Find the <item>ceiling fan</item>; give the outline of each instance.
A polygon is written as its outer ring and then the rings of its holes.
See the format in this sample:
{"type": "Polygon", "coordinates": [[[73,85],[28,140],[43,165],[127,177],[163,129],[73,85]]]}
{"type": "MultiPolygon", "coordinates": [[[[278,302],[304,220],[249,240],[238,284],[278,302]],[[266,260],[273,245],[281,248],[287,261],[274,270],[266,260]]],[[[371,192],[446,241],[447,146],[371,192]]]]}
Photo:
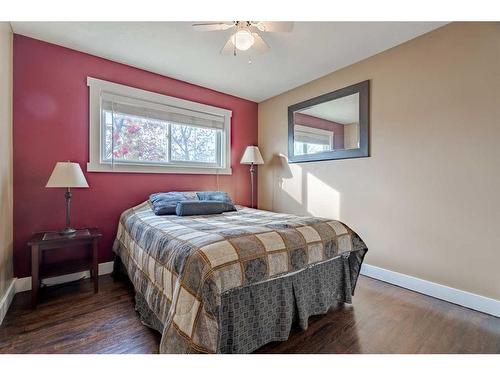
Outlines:
{"type": "Polygon", "coordinates": [[[234,28],[234,32],[229,38],[220,52],[222,54],[232,54],[236,56],[238,51],[246,51],[252,48],[252,51],[263,53],[271,48],[259,34],[259,32],[290,32],[293,28],[293,22],[275,22],[253,21],[233,21],[231,22],[223,22],[197,23],[192,25],[195,31],[223,31],[234,28]]]}

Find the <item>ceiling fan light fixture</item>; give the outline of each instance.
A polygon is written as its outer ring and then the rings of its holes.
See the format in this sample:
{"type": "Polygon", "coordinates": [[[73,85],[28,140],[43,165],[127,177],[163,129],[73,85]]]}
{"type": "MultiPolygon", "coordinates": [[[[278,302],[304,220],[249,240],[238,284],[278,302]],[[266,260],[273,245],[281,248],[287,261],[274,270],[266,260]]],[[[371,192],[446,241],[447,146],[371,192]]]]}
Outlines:
{"type": "Polygon", "coordinates": [[[255,41],[254,37],[250,31],[245,29],[241,29],[231,36],[231,41],[236,48],[237,49],[243,51],[247,50],[252,47],[255,41]]]}

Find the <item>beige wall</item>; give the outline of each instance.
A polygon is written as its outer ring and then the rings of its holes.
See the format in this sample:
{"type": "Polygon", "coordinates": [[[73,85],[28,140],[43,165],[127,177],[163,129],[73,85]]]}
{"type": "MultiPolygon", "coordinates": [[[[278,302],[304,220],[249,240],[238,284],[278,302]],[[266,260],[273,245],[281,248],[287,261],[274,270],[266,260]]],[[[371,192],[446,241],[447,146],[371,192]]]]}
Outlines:
{"type": "Polygon", "coordinates": [[[264,209],[339,218],[358,232],[369,246],[366,263],[500,300],[500,23],[454,23],[259,104],[259,145],[267,164],[259,167],[259,206],[264,209]],[[371,158],[292,164],[283,163],[274,155],[287,153],[287,106],[367,79],[371,80],[371,158]]]}
{"type": "Polygon", "coordinates": [[[12,235],[12,128],[12,35],[10,24],[6,22],[0,22],[0,299],[4,294],[12,279],[12,244],[13,240],[12,235]]]}
{"type": "Polygon", "coordinates": [[[344,149],[354,149],[359,147],[359,124],[357,123],[354,123],[350,124],[344,125],[344,149]]]}

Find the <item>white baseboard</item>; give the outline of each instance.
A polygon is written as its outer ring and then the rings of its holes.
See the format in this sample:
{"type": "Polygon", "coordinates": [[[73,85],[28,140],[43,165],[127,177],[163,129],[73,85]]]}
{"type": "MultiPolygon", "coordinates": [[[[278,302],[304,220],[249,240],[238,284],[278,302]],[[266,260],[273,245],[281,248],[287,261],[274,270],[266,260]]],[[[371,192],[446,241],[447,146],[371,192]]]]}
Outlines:
{"type": "MultiPolygon", "coordinates": [[[[77,280],[83,278],[90,278],[90,271],[85,271],[49,278],[41,280],[47,285],[54,285],[68,282],[77,280]]],[[[31,277],[25,277],[16,279],[15,286],[15,293],[31,290],[31,277]]],[[[110,274],[113,269],[113,261],[110,262],[100,263],[99,268],[98,274],[101,275],[110,274]]]]}
{"type": "Polygon", "coordinates": [[[367,264],[363,264],[361,270],[361,274],[373,278],[414,291],[459,305],[495,316],[500,318],[500,301],[490,298],[435,283],[404,274],[367,264]]]}
{"type": "Polygon", "coordinates": [[[4,318],[7,313],[7,312],[14,297],[15,293],[15,280],[17,279],[13,278],[7,289],[3,295],[0,299],[0,325],[1,325],[4,318]]]}

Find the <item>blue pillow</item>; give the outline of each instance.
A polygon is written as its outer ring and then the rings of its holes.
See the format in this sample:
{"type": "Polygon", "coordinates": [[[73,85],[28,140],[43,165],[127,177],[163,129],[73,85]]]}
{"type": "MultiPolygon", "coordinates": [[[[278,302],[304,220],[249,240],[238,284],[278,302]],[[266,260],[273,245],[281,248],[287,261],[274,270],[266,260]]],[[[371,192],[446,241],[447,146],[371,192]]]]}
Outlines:
{"type": "Polygon", "coordinates": [[[233,203],[231,199],[228,194],[228,193],[221,191],[202,191],[196,193],[198,197],[199,200],[206,201],[218,201],[225,202],[230,204],[234,204],[233,203]]]}
{"type": "Polygon", "coordinates": [[[153,210],[156,215],[172,215],[176,213],[176,209],[177,203],[181,201],[192,200],[197,200],[197,195],[193,192],[167,192],[163,193],[159,193],[151,194],[149,199],[153,207],[153,210]]]}
{"type": "Polygon", "coordinates": [[[233,203],[228,193],[221,191],[202,191],[196,193],[199,200],[202,201],[213,201],[222,202],[227,204],[227,208],[226,211],[236,211],[236,208],[233,203]]]}
{"type": "Polygon", "coordinates": [[[196,200],[179,201],[176,206],[176,214],[179,216],[204,215],[219,214],[224,212],[229,211],[229,204],[224,202],[218,201],[212,201],[206,200],[204,201],[196,200]]]}

